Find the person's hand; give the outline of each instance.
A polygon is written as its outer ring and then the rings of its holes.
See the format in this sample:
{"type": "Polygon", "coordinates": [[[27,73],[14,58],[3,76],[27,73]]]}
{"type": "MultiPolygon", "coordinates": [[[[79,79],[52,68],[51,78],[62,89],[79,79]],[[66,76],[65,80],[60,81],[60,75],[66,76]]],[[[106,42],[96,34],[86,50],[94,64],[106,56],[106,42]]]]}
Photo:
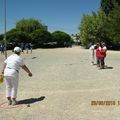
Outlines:
{"type": "Polygon", "coordinates": [[[30,73],[27,75],[31,77],[32,75],[32,73],[30,73]]]}

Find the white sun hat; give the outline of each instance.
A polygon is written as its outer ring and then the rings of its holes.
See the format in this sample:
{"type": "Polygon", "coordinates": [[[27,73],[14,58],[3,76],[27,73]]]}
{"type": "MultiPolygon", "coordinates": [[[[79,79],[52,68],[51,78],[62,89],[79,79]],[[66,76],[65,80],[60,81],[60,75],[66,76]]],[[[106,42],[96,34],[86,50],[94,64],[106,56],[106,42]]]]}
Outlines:
{"type": "Polygon", "coordinates": [[[21,52],[21,48],[19,47],[15,47],[14,50],[14,52],[21,52]]]}

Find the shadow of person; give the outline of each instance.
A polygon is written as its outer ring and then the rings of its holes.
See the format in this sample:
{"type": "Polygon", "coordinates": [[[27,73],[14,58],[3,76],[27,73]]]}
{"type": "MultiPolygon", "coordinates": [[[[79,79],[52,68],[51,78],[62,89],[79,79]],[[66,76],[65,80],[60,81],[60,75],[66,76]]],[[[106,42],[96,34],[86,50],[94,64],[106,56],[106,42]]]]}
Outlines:
{"type": "Polygon", "coordinates": [[[45,98],[45,96],[42,96],[38,98],[31,98],[18,101],[18,104],[31,104],[36,102],[43,101],[45,98]]]}
{"type": "Polygon", "coordinates": [[[113,69],[113,67],[105,66],[105,69],[113,69]]]}
{"type": "Polygon", "coordinates": [[[113,67],[107,67],[104,69],[113,69],[113,67]]]}
{"type": "Polygon", "coordinates": [[[104,66],[106,67],[102,68],[98,68],[101,69],[113,69],[113,67],[104,66]]]}

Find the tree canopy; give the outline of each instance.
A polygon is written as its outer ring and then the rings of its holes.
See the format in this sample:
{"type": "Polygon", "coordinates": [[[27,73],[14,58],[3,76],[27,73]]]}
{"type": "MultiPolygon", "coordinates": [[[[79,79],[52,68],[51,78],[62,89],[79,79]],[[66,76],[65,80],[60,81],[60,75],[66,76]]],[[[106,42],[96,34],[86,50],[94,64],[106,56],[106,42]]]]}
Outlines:
{"type": "Polygon", "coordinates": [[[56,31],[52,33],[52,37],[54,43],[55,41],[57,45],[59,47],[67,47],[71,46],[72,41],[70,36],[66,33],[61,31],[56,31]]]}
{"type": "Polygon", "coordinates": [[[22,18],[24,19],[18,21],[16,24],[16,28],[17,30],[29,33],[31,33],[36,30],[39,29],[44,29],[45,31],[46,27],[45,25],[44,25],[39,21],[35,19],[30,18],[32,19],[26,19],[22,18]]]}
{"type": "Polygon", "coordinates": [[[48,43],[52,41],[52,38],[51,33],[45,30],[39,29],[38,29],[32,33],[30,34],[32,35],[30,35],[32,39],[31,43],[35,45],[35,47],[43,47],[45,43],[48,43]]]}
{"type": "Polygon", "coordinates": [[[93,12],[92,15],[84,15],[81,21],[80,28],[79,26],[80,32],[80,36],[82,44],[87,47],[87,45],[91,42],[95,42],[93,43],[103,40],[104,42],[104,39],[106,35],[105,36],[104,25],[104,21],[106,21],[106,16],[103,11],[99,11],[97,12],[93,12]]]}
{"type": "Polygon", "coordinates": [[[83,15],[83,17],[80,24],[79,28],[80,32],[80,37],[82,44],[86,47],[88,47],[88,44],[92,42],[96,43],[97,42],[102,42],[102,41],[106,42],[106,43],[110,49],[120,49],[120,17],[120,4],[119,6],[120,0],[101,0],[101,9],[98,10],[98,12],[92,12],[92,15],[83,15]]]}
{"type": "Polygon", "coordinates": [[[110,12],[111,11],[115,8],[116,4],[120,5],[120,0],[101,0],[101,8],[105,13],[107,16],[110,12]]]}

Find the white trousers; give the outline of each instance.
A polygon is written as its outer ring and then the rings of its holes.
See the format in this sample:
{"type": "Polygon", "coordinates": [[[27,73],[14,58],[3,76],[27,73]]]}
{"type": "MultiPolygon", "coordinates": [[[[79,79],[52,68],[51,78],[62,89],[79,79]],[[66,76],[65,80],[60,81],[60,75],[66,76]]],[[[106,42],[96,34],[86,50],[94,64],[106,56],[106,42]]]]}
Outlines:
{"type": "Polygon", "coordinates": [[[93,63],[94,63],[95,57],[95,53],[94,52],[90,52],[90,62],[93,63]]]}
{"type": "Polygon", "coordinates": [[[4,76],[6,85],[6,97],[16,98],[17,97],[17,93],[18,85],[19,77],[13,78],[15,77],[9,76],[4,76]]]}

